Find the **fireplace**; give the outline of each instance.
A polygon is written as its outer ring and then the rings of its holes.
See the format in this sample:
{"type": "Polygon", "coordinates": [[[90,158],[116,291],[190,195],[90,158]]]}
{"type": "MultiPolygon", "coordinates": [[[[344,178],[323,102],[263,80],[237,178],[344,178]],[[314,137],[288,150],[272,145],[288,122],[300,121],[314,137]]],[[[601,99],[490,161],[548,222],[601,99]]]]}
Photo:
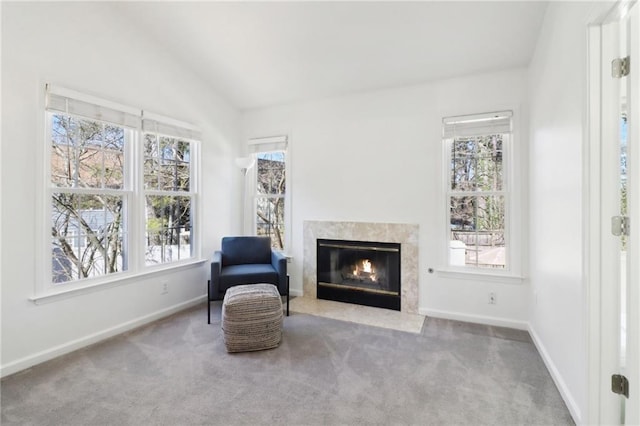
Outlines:
{"type": "Polygon", "coordinates": [[[396,243],[354,241],[345,240],[317,239],[317,297],[321,299],[338,301],[401,311],[400,284],[400,244],[396,243]]]}

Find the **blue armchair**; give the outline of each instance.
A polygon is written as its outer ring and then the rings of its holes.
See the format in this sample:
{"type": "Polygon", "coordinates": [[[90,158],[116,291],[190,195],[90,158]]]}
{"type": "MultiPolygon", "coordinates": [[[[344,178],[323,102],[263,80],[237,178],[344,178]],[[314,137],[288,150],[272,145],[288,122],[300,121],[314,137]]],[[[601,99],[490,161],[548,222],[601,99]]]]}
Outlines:
{"type": "Polygon", "coordinates": [[[208,323],[210,323],[210,307],[211,301],[223,299],[227,289],[233,286],[245,284],[268,283],[275,285],[281,296],[286,296],[287,302],[286,314],[289,315],[289,285],[287,273],[287,261],[285,255],[271,249],[271,241],[269,237],[247,236],[237,236],[233,237],[223,237],[220,251],[215,251],[211,264],[211,278],[208,284],[208,323]]]}

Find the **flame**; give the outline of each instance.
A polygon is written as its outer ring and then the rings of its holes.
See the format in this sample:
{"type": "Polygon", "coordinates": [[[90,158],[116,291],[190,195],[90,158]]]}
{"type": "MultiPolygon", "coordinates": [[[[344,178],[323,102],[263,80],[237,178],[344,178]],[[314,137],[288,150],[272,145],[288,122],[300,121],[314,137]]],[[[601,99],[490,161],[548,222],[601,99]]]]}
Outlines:
{"type": "Polygon", "coordinates": [[[367,274],[368,279],[373,281],[377,281],[377,277],[373,265],[369,259],[363,259],[354,265],[353,274],[354,277],[358,277],[362,274],[367,274]]]}

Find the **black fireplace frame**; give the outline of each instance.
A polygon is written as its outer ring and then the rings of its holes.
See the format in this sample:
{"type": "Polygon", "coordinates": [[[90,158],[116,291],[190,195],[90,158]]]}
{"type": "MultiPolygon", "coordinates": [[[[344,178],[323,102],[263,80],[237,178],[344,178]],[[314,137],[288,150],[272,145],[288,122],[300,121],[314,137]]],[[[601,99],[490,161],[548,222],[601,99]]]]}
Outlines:
{"type": "Polygon", "coordinates": [[[316,278],[317,298],[322,299],[382,308],[401,311],[401,244],[397,243],[379,242],[346,240],[324,239],[316,239],[316,278]],[[321,268],[319,252],[320,253],[320,244],[333,244],[364,248],[371,250],[376,250],[376,248],[392,249],[397,252],[398,258],[397,277],[398,289],[397,294],[391,294],[379,293],[362,289],[348,288],[320,282],[320,272],[321,268]]]}

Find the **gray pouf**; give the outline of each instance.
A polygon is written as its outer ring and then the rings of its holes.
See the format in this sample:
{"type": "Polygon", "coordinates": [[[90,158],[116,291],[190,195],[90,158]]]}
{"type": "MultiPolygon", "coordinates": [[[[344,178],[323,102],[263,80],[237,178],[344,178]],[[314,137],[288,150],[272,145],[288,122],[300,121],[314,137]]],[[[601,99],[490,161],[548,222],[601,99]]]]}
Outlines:
{"type": "Polygon", "coordinates": [[[227,290],[223,302],[221,320],[224,340],[227,352],[235,352],[254,351],[273,348],[278,346],[281,340],[283,319],[281,298],[277,288],[271,284],[248,284],[231,287],[227,290]]]}

